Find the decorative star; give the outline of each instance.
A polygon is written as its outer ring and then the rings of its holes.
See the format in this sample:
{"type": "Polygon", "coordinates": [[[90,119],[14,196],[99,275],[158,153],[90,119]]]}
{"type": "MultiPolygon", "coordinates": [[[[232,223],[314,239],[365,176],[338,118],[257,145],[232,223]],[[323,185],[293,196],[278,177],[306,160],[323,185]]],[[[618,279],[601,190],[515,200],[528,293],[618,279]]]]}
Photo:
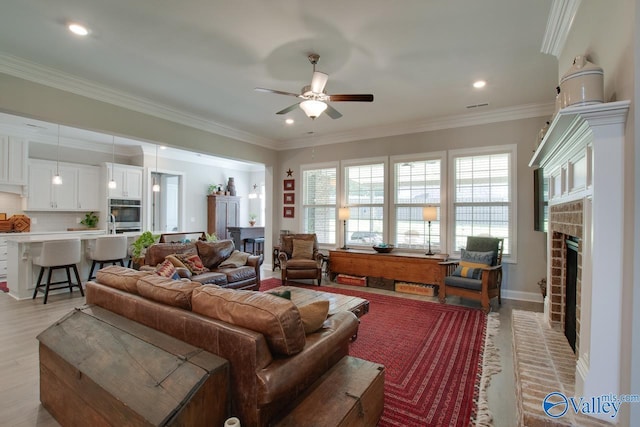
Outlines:
{"type": "Polygon", "coordinates": [[[287,177],[291,177],[293,173],[293,172],[290,168],[285,172],[287,173],[287,177]]]}

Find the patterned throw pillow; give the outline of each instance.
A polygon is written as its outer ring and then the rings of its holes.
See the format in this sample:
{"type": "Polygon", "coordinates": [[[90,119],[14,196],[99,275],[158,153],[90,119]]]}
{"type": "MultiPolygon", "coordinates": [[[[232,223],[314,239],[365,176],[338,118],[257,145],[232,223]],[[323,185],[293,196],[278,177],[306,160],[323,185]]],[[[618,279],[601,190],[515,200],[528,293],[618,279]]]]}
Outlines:
{"type": "Polygon", "coordinates": [[[165,261],[157,266],[155,272],[157,275],[173,279],[173,280],[177,280],[180,278],[178,274],[174,265],[169,260],[165,260],[165,261]]]}
{"type": "Polygon", "coordinates": [[[464,249],[461,250],[461,260],[458,266],[452,274],[454,276],[464,277],[474,279],[481,279],[483,268],[490,266],[493,258],[494,253],[492,251],[484,252],[467,251],[464,249]]]}
{"type": "Polygon", "coordinates": [[[314,241],[308,240],[294,239],[293,244],[292,259],[312,259],[313,253],[314,241]]]}
{"type": "Polygon", "coordinates": [[[165,258],[165,260],[169,260],[175,267],[186,268],[188,269],[186,265],[175,256],[178,254],[170,254],[172,255],[167,255],[165,258]]]}
{"type": "Polygon", "coordinates": [[[206,272],[210,270],[204,266],[200,257],[196,254],[176,254],[175,257],[185,265],[189,270],[193,274],[200,274],[206,272]]]}

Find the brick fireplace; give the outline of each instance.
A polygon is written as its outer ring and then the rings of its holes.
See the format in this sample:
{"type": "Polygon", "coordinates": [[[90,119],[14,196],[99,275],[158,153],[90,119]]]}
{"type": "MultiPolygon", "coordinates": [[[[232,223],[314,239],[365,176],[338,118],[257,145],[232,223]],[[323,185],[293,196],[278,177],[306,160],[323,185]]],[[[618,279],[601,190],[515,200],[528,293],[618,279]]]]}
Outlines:
{"type": "Polygon", "coordinates": [[[623,297],[623,259],[625,235],[629,232],[624,229],[625,189],[624,152],[626,119],[630,103],[625,101],[566,108],[559,111],[529,164],[532,167],[541,167],[549,189],[549,210],[547,242],[547,294],[545,300],[545,321],[554,329],[563,330],[567,316],[567,258],[577,259],[575,271],[575,396],[597,396],[622,393],[623,353],[621,308],[623,297]],[[567,240],[572,248],[577,246],[577,253],[567,251],[567,240]]]}
{"type": "Polygon", "coordinates": [[[584,215],[584,202],[580,200],[551,206],[549,213],[549,229],[551,244],[550,271],[550,283],[548,297],[551,303],[549,309],[548,318],[553,325],[564,329],[565,322],[567,295],[567,239],[576,238],[578,242],[578,256],[576,282],[575,317],[575,353],[579,356],[580,328],[581,287],[582,267],[582,247],[584,215]]]}

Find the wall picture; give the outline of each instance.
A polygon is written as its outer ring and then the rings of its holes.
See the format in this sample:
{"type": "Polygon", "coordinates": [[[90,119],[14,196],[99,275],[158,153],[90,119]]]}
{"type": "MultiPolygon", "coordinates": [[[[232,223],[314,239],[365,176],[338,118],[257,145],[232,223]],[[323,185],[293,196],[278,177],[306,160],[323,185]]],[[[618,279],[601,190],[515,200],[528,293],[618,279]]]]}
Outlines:
{"type": "Polygon", "coordinates": [[[290,207],[288,206],[283,208],[283,217],[286,218],[294,218],[294,207],[290,207]]]}
{"type": "Polygon", "coordinates": [[[295,190],[295,180],[293,179],[285,179],[284,182],[284,190],[287,191],[291,191],[295,190]]]}
{"type": "Polygon", "coordinates": [[[295,193],[284,193],[284,199],[283,203],[288,205],[295,204],[295,193]]]}

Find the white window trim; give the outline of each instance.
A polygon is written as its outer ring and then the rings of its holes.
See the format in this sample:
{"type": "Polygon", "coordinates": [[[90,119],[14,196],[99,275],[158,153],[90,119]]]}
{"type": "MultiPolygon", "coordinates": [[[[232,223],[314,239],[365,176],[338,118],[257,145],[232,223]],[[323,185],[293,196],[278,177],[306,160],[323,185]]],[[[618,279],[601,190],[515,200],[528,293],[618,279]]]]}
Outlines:
{"type": "Polygon", "coordinates": [[[304,184],[303,179],[305,171],[312,170],[334,168],[336,169],[336,229],[335,244],[318,243],[319,248],[333,248],[338,246],[339,238],[342,228],[338,220],[338,210],[341,205],[340,200],[344,197],[341,193],[345,192],[340,187],[342,180],[341,176],[342,172],[339,161],[334,161],[330,162],[326,162],[300,165],[300,197],[296,197],[296,201],[294,205],[296,212],[299,212],[298,225],[298,230],[304,230],[304,217],[303,213],[304,199],[304,184]]]}
{"type": "MultiPolygon", "coordinates": [[[[377,157],[344,160],[340,162],[340,171],[338,179],[340,183],[339,192],[340,204],[337,208],[348,207],[347,202],[346,175],[345,170],[347,167],[383,163],[384,176],[385,180],[385,197],[383,203],[383,218],[389,218],[390,202],[388,191],[388,187],[390,179],[389,174],[389,156],[381,156],[377,157]]],[[[389,227],[390,225],[388,220],[383,220],[383,241],[388,241],[389,235],[389,227]]],[[[338,227],[342,236],[344,235],[343,224],[338,227]]]]}
{"type": "Polygon", "coordinates": [[[448,150],[448,167],[451,172],[449,175],[448,185],[452,192],[451,197],[447,202],[448,210],[447,218],[448,230],[446,237],[447,243],[447,247],[451,249],[453,256],[455,221],[454,216],[454,197],[453,193],[455,186],[455,171],[454,162],[457,157],[484,155],[510,152],[510,186],[510,200],[512,211],[512,218],[510,225],[511,253],[503,258],[503,262],[508,263],[517,263],[517,240],[518,220],[517,209],[518,203],[517,194],[518,182],[517,159],[517,144],[500,145],[448,150]]]}
{"type": "MultiPolygon", "coordinates": [[[[389,200],[388,208],[389,214],[389,236],[395,235],[396,215],[395,217],[396,195],[396,178],[394,168],[395,164],[403,162],[436,160],[440,160],[441,164],[441,173],[440,180],[441,184],[440,199],[440,238],[441,242],[440,249],[441,253],[448,253],[448,214],[447,191],[448,187],[447,172],[448,168],[447,151],[437,151],[403,155],[390,156],[388,169],[389,177],[388,190],[392,196],[389,200]]],[[[403,248],[403,252],[424,252],[420,250],[403,248]]]]}

